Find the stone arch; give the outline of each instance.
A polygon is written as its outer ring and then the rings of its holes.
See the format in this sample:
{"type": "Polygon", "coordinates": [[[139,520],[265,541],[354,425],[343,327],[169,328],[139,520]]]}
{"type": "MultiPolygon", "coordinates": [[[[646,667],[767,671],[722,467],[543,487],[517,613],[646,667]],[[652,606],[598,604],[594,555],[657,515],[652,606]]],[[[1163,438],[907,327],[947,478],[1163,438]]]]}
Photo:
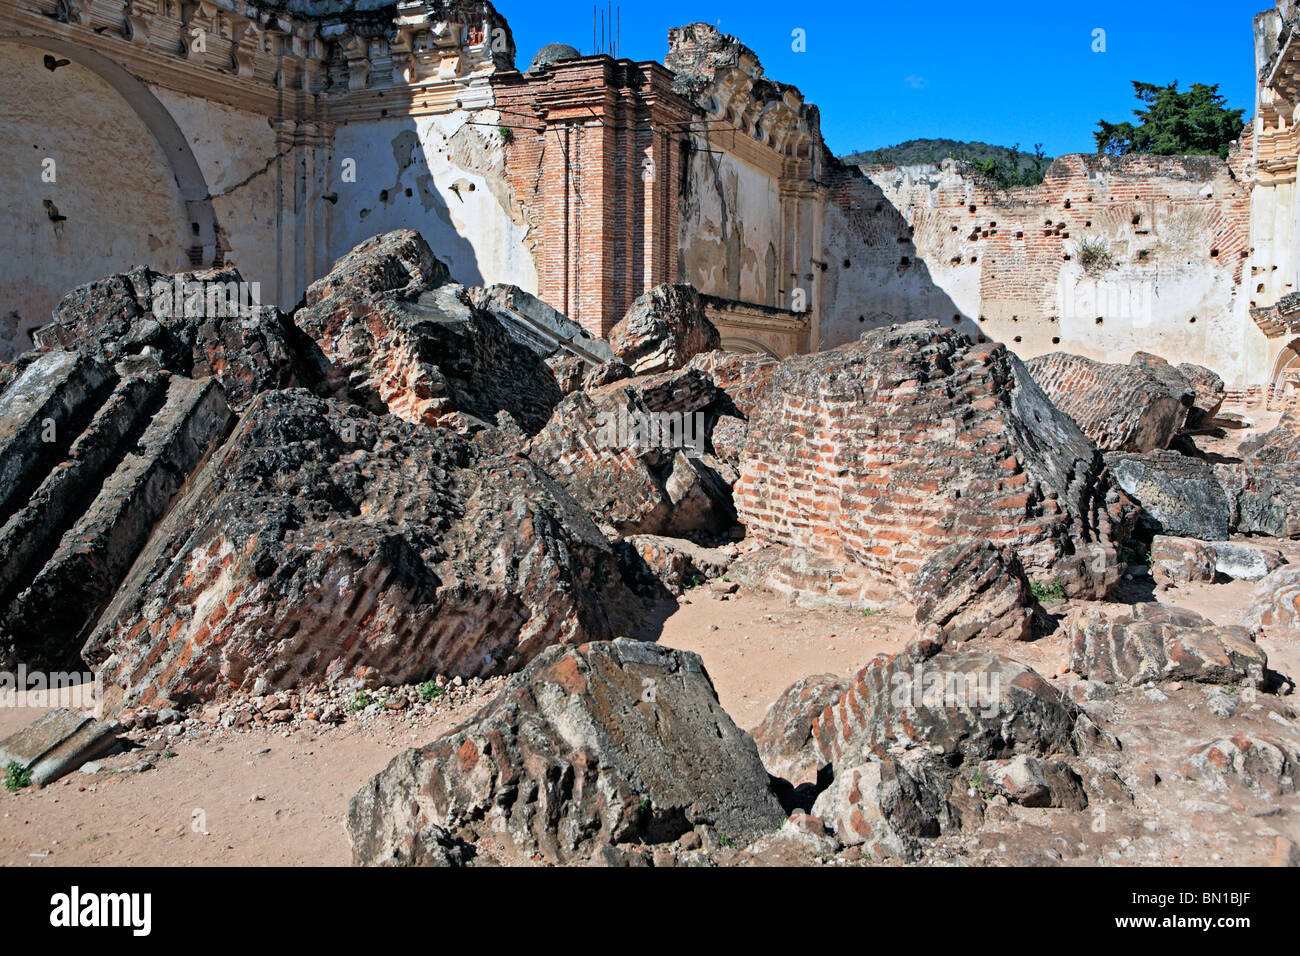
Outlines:
{"type": "Polygon", "coordinates": [[[34,48],[71,61],[91,71],[115,91],[131,108],[157,142],[173,173],[189,221],[191,243],[189,249],[190,263],[195,266],[219,265],[218,225],[208,186],[187,138],[167,109],[142,82],[113,60],[95,51],[55,38],[34,34],[0,33],[0,43],[16,44],[34,48]]]}
{"type": "Polygon", "coordinates": [[[1282,347],[1274,363],[1269,383],[1270,391],[1273,397],[1282,398],[1290,395],[1300,397],[1300,338],[1295,338],[1282,347]]]}
{"type": "Polygon", "coordinates": [[[749,354],[764,354],[779,360],[781,356],[768,345],[756,339],[742,336],[723,335],[721,342],[722,348],[728,351],[749,354]]]}

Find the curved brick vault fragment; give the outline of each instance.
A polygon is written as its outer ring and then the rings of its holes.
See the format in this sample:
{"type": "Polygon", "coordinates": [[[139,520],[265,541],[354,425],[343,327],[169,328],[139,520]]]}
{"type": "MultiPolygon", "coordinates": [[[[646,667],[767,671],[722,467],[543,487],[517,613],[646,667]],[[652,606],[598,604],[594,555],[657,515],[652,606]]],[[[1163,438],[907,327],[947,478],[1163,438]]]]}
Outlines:
{"type": "Polygon", "coordinates": [[[301,389],[262,394],[155,533],[82,653],[126,701],[189,703],[252,687],[285,688],[301,680],[352,679],[365,684],[408,683],[437,673],[476,676],[514,671],[547,645],[613,638],[622,631],[633,596],[621,584],[615,552],[562,488],[520,455],[490,451],[445,429],[433,429],[314,397],[301,389]]]}
{"type": "Polygon", "coordinates": [[[784,590],[825,587],[845,602],[897,594],[928,557],[956,539],[977,537],[1012,549],[1030,576],[1060,581],[1068,594],[1103,597],[1117,581],[1122,567],[1116,553],[1132,520],[1132,507],[1111,485],[1098,451],[1074,423],[1048,400],[1020,361],[999,344],[973,344],[967,336],[920,322],[868,332],[857,343],[783,362],[773,375],[771,389],[751,419],[735,497],[739,518],[758,542],[785,550],[795,562],[828,564],[834,571],[814,582],[777,571],[768,579],[784,590]]]}

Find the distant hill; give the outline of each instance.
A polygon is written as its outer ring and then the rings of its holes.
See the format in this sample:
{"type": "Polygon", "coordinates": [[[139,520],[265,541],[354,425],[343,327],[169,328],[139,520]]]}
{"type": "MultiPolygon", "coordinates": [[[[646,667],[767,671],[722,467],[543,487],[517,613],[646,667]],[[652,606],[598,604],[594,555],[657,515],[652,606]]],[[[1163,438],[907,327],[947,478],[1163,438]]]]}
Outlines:
{"type": "Polygon", "coordinates": [[[944,139],[916,139],[893,146],[856,152],[840,157],[843,162],[854,165],[882,164],[887,165],[937,164],[948,158],[964,159],[972,162],[988,177],[1003,186],[1032,185],[1040,183],[1053,158],[1027,151],[979,142],[967,142],[944,139]]]}

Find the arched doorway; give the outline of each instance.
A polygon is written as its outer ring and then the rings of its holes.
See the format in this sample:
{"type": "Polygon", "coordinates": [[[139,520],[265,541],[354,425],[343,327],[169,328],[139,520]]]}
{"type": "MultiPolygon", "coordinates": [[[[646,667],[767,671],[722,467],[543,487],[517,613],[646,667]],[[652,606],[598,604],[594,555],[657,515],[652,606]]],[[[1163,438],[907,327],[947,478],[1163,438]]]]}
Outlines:
{"type": "Polygon", "coordinates": [[[1282,348],[1274,364],[1270,384],[1270,398],[1280,401],[1300,401],[1300,338],[1293,340],[1282,348]]]}
{"type": "Polygon", "coordinates": [[[30,330],[46,323],[61,296],[72,287],[143,263],[171,271],[213,264],[218,255],[216,216],[206,183],[188,141],[168,111],[142,82],[103,55],[48,36],[0,34],[0,162],[9,174],[0,179],[0,349],[0,360],[30,347],[30,330]]]}

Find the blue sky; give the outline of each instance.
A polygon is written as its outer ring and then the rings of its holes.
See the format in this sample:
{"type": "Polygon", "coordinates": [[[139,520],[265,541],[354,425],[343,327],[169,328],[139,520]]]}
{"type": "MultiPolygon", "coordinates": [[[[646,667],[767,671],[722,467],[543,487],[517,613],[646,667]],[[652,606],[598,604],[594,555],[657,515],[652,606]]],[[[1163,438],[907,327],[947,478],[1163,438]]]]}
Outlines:
{"type": "MultiPolygon", "coordinates": [[[[1040,141],[1048,155],[1095,150],[1092,132],[1098,120],[1125,121],[1135,105],[1130,80],[1218,83],[1232,106],[1253,115],[1253,15],[1269,6],[1268,0],[1091,0],[1087,3],[1002,0],[980,4],[942,0],[842,4],[764,0],[632,0],[621,5],[621,55],[639,60],[664,58],[668,27],[695,21],[713,22],[757,51],[769,78],[795,84],[821,111],[823,132],[834,153],[879,147],[914,138],[976,140],[1028,149],[1040,141]],[[1105,30],[1106,52],[1092,53],[1093,30],[1105,30]],[[805,30],[806,52],[791,50],[794,30],[805,30]]],[[[549,42],[566,42],[588,53],[592,45],[592,0],[494,0],[515,32],[519,68],[525,70],[536,49],[549,42]]]]}

